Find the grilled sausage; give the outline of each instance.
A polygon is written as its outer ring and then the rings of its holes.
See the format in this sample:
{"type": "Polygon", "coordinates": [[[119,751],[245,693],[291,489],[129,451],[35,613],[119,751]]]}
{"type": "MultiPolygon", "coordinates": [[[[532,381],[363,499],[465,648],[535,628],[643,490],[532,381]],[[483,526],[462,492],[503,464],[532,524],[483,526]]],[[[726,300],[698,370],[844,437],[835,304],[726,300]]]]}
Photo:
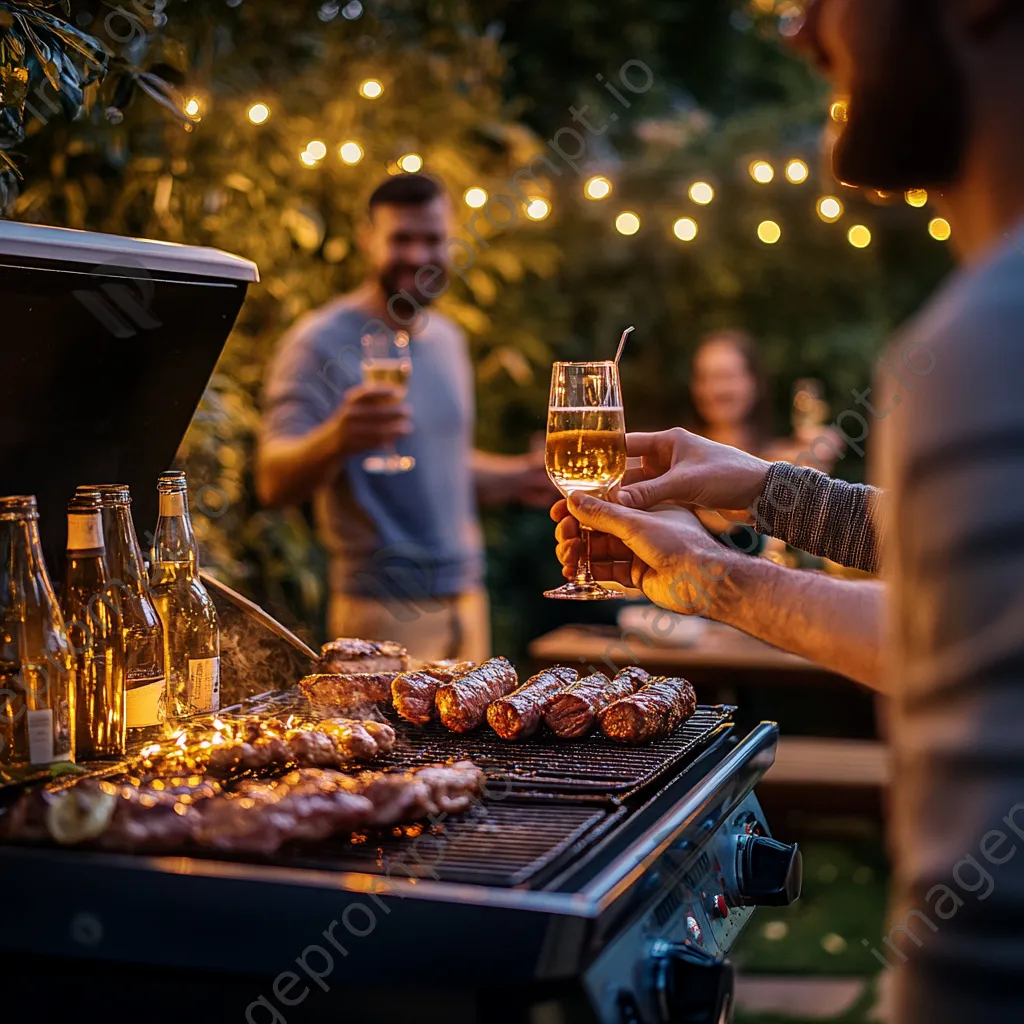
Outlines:
{"type": "Polygon", "coordinates": [[[493,658],[450,683],[441,684],[437,690],[435,702],[441,722],[449,729],[456,732],[467,732],[479,726],[483,721],[490,703],[512,692],[516,687],[518,679],[515,669],[504,657],[493,658]]]}
{"type": "Polygon", "coordinates": [[[603,673],[596,673],[580,680],[550,700],[545,710],[544,719],[549,728],[557,735],[563,738],[579,738],[590,732],[597,723],[598,713],[610,704],[633,693],[641,683],[632,673],[643,670],[625,669],[611,681],[603,673]]]}
{"type": "Polygon", "coordinates": [[[536,674],[510,694],[491,703],[486,714],[489,725],[502,738],[508,740],[524,739],[536,732],[542,722],[545,707],[549,700],[578,679],[578,671],[572,667],[559,666],[536,674]]]}
{"type": "Polygon", "coordinates": [[[627,680],[631,682],[635,690],[640,688],[651,680],[652,676],[642,668],[636,665],[632,665],[622,669],[615,676],[615,680],[627,680]]]}
{"type": "Polygon", "coordinates": [[[423,665],[420,670],[443,683],[450,682],[476,667],[476,662],[470,661],[441,660],[443,661],[430,662],[423,665]]]}
{"type": "Polygon", "coordinates": [[[634,694],[623,698],[605,708],[598,716],[604,735],[619,742],[638,744],[668,735],[696,710],[696,697],[692,686],[686,679],[657,677],[652,679],[634,694]]]}

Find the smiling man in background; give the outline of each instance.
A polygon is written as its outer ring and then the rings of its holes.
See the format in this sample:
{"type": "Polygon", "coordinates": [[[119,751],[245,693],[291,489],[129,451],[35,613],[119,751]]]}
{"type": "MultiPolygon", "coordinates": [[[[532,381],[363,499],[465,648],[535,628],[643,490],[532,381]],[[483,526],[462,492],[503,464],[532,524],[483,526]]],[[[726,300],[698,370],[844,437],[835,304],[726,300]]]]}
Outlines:
{"type": "Polygon", "coordinates": [[[267,373],[262,427],[256,466],[258,498],[268,506],[299,504],[313,497],[318,531],[330,557],[329,635],[398,640],[416,657],[483,660],[489,656],[489,607],[483,584],[484,555],[476,501],[496,504],[512,500],[546,505],[553,493],[538,457],[488,454],[474,449],[474,374],[465,336],[448,318],[429,306],[449,288],[445,244],[453,235],[451,204],[439,182],[424,174],[400,174],[383,181],[372,194],[358,241],[368,269],[363,285],[300,320],[282,339],[267,373]],[[366,333],[407,331],[412,369],[407,396],[390,387],[368,386],[361,381],[361,339],[366,333]],[[386,475],[367,472],[363,456],[399,441],[416,463],[410,471],[386,475]]]}
{"type": "MultiPolygon", "coordinates": [[[[809,5],[801,39],[849,110],[833,144],[833,167],[838,180],[878,190],[929,189],[949,219],[962,266],[927,308],[894,340],[869,402],[873,468],[882,492],[829,479],[813,469],[769,463],[680,431],[629,437],[630,454],[644,457],[644,474],[619,494],[620,505],[588,499],[572,502],[572,515],[605,535],[594,539],[594,573],[642,589],[653,601],[677,611],[705,613],[889,693],[893,766],[889,821],[893,863],[892,926],[882,942],[885,964],[894,980],[897,1024],[1017,1024],[1023,1019],[1018,978],[1024,963],[1024,288],[1024,8],[1022,0],[817,0],[809,5]],[[807,550],[874,571],[880,549],[887,584],[860,583],[791,570],[732,552],[704,531],[686,505],[754,509],[759,528],[807,550]]],[[[561,503],[553,509],[567,575],[579,551],[578,528],[561,503]]]]}

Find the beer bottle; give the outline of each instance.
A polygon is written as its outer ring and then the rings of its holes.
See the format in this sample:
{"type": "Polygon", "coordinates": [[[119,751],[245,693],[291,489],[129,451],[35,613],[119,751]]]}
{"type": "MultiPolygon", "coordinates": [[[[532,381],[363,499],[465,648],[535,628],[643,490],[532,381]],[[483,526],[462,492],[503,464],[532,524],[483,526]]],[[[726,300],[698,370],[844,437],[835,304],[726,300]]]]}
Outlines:
{"type": "Polygon", "coordinates": [[[67,559],[62,604],[67,638],[76,667],[76,733],[77,751],[80,761],[123,757],[126,750],[126,701],[121,639],[118,625],[116,605],[107,590],[108,578],[106,567],[100,496],[95,490],[79,490],[68,505],[67,559]]]}
{"type": "Polygon", "coordinates": [[[0,497],[0,764],[39,765],[74,759],[74,674],[61,612],[42,555],[35,496],[0,497]]]}
{"type": "Polygon", "coordinates": [[[218,710],[220,702],[220,655],[218,622],[215,607],[198,574],[197,547],[188,510],[184,473],[162,474],[158,482],[159,513],[151,556],[150,576],[152,597],[164,628],[165,671],[170,702],[170,713],[176,718],[218,710]]]}
{"type": "Polygon", "coordinates": [[[165,693],[166,689],[163,627],[149,590],[149,583],[131,513],[131,500],[129,487],[119,483],[79,487],[79,491],[95,490],[100,496],[102,507],[101,518],[105,543],[108,576],[107,589],[117,611],[125,679],[127,736],[129,742],[147,742],[162,738],[166,711],[165,693]]]}

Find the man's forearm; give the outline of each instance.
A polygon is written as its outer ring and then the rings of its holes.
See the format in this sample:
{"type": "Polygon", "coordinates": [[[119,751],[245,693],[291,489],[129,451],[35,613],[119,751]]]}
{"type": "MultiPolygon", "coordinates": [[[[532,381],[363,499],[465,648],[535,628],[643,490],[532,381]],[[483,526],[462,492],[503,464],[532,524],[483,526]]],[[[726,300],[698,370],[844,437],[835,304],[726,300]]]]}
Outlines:
{"type": "Polygon", "coordinates": [[[262,504],[272,508],[298,504],[308,500],[316,489],[334,477],[338,470],[341,457],[337,440],[337,427],[329,420],[302,437],[272,439],[260,445],[257,455],[255,477],[257,496],[262,504]]]}
{"type": "Polygon", "coordinates": [[[796,571],[763,559],[744,557],[731,560],[724,578],[713,586],[709,615],[786,651],[797,654],[879,691],[884,688],[881,647],[884,585],[876,582],[842,580],[816,573],[796,571]]]}

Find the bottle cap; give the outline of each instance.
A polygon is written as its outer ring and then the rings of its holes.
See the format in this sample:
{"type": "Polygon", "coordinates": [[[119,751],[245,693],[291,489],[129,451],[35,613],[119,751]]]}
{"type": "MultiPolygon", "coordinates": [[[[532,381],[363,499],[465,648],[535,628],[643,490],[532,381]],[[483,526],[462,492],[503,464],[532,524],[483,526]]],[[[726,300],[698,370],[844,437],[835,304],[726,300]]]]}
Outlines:
{"type": "Polygon", "coordinates": [[[159,475],[157,485],[158,493],[165,493],[186,492],[186,482],[185,473],[181,471],[167,471],[159,475]]]}
{"type": "Polygon", "coordinates": [[[94,492],[98,494],[103,507],[115,507],[131,504],[130,487],[125,484],[94,484],[92,485],[79,485],[75,493],[83,493],[94,492]]]}
{"type": "Polygon", "coordinates": [[[38,520],[38,514],[37,501],[35,495],[21,495],[17,496],[6,496],[0,497],[0,520],[38,520]]]}

